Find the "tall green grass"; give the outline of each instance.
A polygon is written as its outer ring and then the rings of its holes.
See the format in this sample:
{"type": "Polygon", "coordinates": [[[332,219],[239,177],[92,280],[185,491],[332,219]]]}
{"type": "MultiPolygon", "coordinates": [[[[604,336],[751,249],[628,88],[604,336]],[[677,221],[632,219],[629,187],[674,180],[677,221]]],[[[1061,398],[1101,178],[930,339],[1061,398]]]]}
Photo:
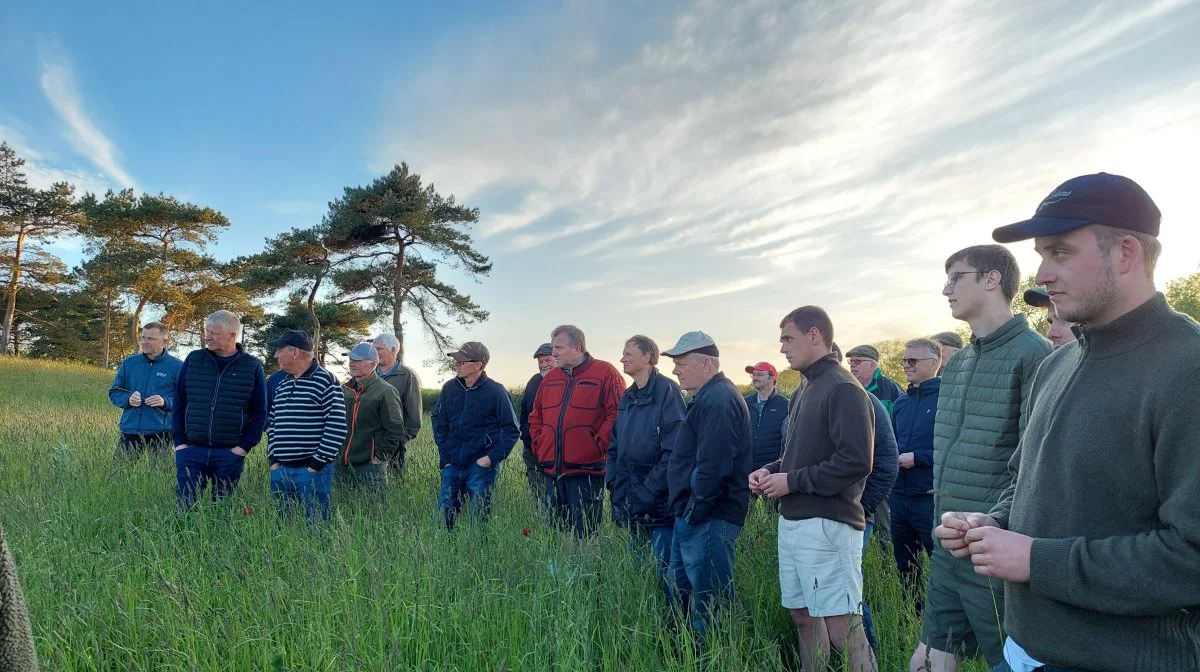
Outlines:
{"type": "MultiPolygon", "coordinates": [[[[665,611],[650,565],[628,551],[623,533],[610,525],[586,543],[546,530],[526,489],[518,456],[504,463],[491,520],[484,526],[461,525],[450,534],[442,529],[436,508],[437,456],[427,429],[410,448],[410,465],[402,480],[392,482],[384,505],[347,498],[335,490],[335,519],[327,529],[309,530],[302,521],[278,519],[268,494],[263,445],[252,452],[236,496],[220,504],[205,503],[189,515],[174,515],[174,466],[170,455],[118,463],[112,457],[119,411],[109,405],[105,394],[112,373],[64,364],[0,359],[0,518],[16,556],[44,669],[58,670],[799,670],[794,633],[786,612],[779,606],[774,516],[762,502],[755,505],[739,540],[736,574],[739,599],[700,654],[665,611]]],[[[902,594],[889,553],[873,546],[866,561],[867,593],[881,641],[880,670],[904,670],[920,626],[902,594]]]]}

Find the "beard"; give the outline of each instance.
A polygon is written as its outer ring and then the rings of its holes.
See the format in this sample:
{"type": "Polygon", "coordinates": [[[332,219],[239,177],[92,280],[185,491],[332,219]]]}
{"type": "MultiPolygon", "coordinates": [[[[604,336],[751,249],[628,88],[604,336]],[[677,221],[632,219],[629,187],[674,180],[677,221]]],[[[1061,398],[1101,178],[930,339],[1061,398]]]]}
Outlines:
{"type": "Polygon", "coordinates": [[[1081,323],[1095,322],[1109,310],[1117,300],[1118,292],[1115,270],[1110,259],[1106,258],[1104,263],[1103,274],[1098,287],[1092,291],[1077,297],[1077,305],[1071,306],[1055,306],[1059,318],[1068,322],[1081,323]]]}

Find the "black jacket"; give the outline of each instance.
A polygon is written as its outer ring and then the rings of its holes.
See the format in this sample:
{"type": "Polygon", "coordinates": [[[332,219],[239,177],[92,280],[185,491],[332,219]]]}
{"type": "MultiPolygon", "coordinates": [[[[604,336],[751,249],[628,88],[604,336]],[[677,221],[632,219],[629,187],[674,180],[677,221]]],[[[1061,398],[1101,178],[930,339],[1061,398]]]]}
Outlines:
{"type": "Polygon", "coordinates": [[[757,400],[758,392],[755,391],[744,397],[750,414],[753,437],[753,467],[756,469],[781,458],[783,444],[783,430],[788,414],[788,397],[774,391],[763,406],[761,414],[758,409],[757,400]]]}
{"type": "Polygon", "coordinates": [[[607,455],[605,481],[610,490],[613,516],[616,523],[648,527],[658,527],[674,524],[668,503],[667,469],[673,445],[686,413],[682,392],[677,384],[653,369],[644,388],[630,386],[620,400],[607,455]]]}
{"type": "Polygon", "coordinates": [[[198,349],[188,355],[180,369],[176,403],[173,413],[173,439],[176,445],[228,448],[240,447],[247,452],[261,440],[267,419],[266,386],[263,365],[258,359],[247,353],[239,342],[236,354],[224,364],[208,349],[198,349]]]}
{"type": "Polygon", "coordinates": [[[749,412],[744,399],[723,373],[718,373],[697,392],[688,408],[671,453],[668,468],[669,505],[673,515],[695,526],[714,518],[738,525],[743,525],[747,514],[749,497],[748,476],[751,470],[752,444],[749,412]]]}

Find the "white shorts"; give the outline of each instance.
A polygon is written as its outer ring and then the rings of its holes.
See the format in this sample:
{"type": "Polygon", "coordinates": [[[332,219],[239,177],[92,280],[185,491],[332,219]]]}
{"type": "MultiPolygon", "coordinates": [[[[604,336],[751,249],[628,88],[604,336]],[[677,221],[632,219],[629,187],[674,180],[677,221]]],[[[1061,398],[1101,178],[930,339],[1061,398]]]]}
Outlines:
{"type": "Polygon", "coordinates": [[[816,617],[836,616],[862,613],[863,577],[861,564],[863,533],[844,523],[820,518],[791,521],[780,516],[778,526],[779,572],[783,607],[790,609],[808,609],[810,615],[816,617]]]}

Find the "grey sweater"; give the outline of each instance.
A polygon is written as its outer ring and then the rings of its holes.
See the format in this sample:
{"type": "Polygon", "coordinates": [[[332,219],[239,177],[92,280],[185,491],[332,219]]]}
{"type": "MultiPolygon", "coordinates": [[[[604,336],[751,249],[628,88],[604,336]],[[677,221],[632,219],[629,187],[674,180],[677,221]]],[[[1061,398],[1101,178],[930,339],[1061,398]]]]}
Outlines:
{"type": "Polygon", "coordinates": [[[1043,363],[1036,376],[1026,432],[1010,466],[1017,478],[990,513],[1003,527],[1033,537],[1030,583],[1006,583],[1006,629],[1016,642],[1045,663],[1104,671],[1175,672],[1200,669],[1200,410],[1191,391],[1200,375],[1200,324],[1170,309],[1160,293],[1146,303],[1109,324],[1079,327],[1079,341],[1063,346],[1043,363]]]}

